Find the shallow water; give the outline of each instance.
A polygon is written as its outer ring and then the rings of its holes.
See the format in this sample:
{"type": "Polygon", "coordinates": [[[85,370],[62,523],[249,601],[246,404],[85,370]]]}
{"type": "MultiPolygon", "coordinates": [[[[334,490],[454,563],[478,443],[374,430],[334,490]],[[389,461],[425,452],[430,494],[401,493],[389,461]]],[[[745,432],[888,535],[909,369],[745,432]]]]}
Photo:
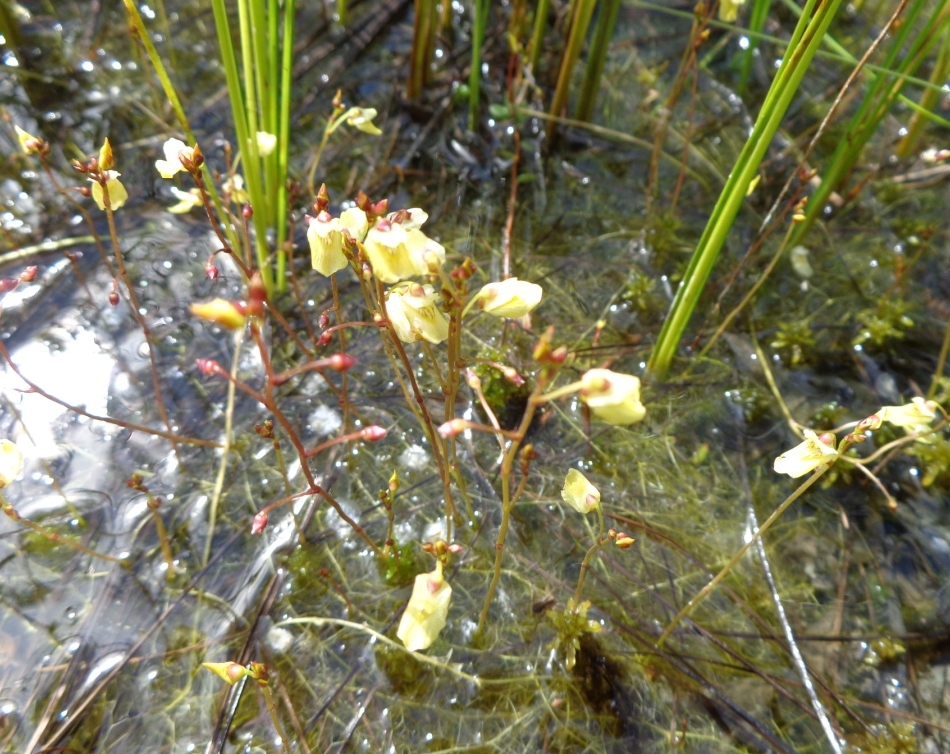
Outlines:
{"type": "MultiPolygon", "coordinates": [[[[252,428],[269,417],[246,394],[235,397],[232,449],[223,472],[221,449],[180,445],[89,419],[31,393],[6,369],[1,434],[16,440],[28,457],[24,477],[5,491],[20,513],[101,552],[130,557],[130,568],[98,560],[0,521],[0,740],[9,751],[276,751],[279,743],[260,694],[249,683],[228,691],[200,663],[230,659],[266,662],[283,724],[301,751],[667,751],[831,751],[817,705],[847,751],[950,751],[946,728],[950,548],[945,477],[922,483],[947,455],[942,440],[918,457],[898,455],[880,473],[899,509],[887,513],[882,493],[853,471],[809,492],[662,648],[655,645],[661,630],[795,485],[771,472],[774,457],[796,443],[769,388],[756,343],[792,416],[806,426],[827,429],[928,389],[947,315],[942,186],[907,188],[884,176],[825,227],[807,236],[809,278],[784,260],[754,303],[706,357],[687,342],[670,380],[644,386],[648,420],[626,429],[590,424],[573,398],[548,405],[528,436],[538,453],[508,539],[502,577],[485,637],[473,635],[490,576],[500,509],[497,441],[483,433],[461,439],[458,450],[476,520],[456,532],[462,551],[447,573],[454,592],[449,621],[424,664],[390,643],[413,576],[432,566],[417,544],[440,536],[443,493],[427,440],[405,404],[375,332],[353,331],[351,396],[360,421],[390,429],[382,443],[335,446],[312,464],[321,482],[376,542],[386,538],[386,518],[376,495],[398,471],[395,538],[409,547],[404,573],[388,579],[366,546],[336,513],[305,498],[296,509],[303,545],[285,508],[278,510],[261,538],[249,533],[253,513],[285,492],[276,452],[252,428]],[[601,490],[607,523],[637,538],[631,550],[604,549],[592,562],[582,594],[600,631],[578,635],[573,668],[556,629],[597,526],[559,503],[567,469],[580,467],[601,490]],[[174,563],[166,564],[146,497],[125,484],[133,472],[142,472],[171,538],[174,563]],[[814,688],[807,689],[785,630],[791,631],[814,688]]],[[[751,121],[721,57],[700,78],[686,180],[673,217],[646,213],[647,151],[639,145],[572,129],[545,152],[540,121],[525,123],[511,254],[513,274],[543,284],[545,301],[531,316],[531,331],[477,317],[462,345],[466,356],[503,360],[530,374],[532,346],[550,324],[576,354],[564,382],[599,364],[640,375],[676,284],[751,121]]],[[[242,295],[234,268],[212,284],[202,270],[214,243],[198,216],[178,218],[162,210],[171,200],[151,167],[163,139],[147,111],[162,107],[128,41],[108,36],[123,23],[119,7],[90,24],[64,7],[62,38],[70,96],[42,131],[92,154],[108,132],[133,198],[118,216],[122,243],[154,339],[163,394],[178,435],[223,441],[227,383],[200,376],[194,358],[215,358],[257,386],[263,370],[252,346],[189,316],[191,301],[242,295]]],[[[448,248],[451,263],[472,255],[485,281],[501,277],[503,230],[509,212],[511,123],[486,121],[477,136],[464,131],[465,110],[430,109],[440,119],[426,132],[426,114],[400,107],[400,58],[412,28],[397,14],[377,40],[337,74],[302,67],[301,90],[317,92],[299,111],[300,167],[333,87],[384,113],[382,140],[346,137],[332,145],[326,176],[334,201],[364,190],[431,213],[426,228],[448,248]]],[[[146,344],[125,303],[108,306],[111,278],[86,240],[73,266],[57,252],[35,258],[43,276],[4,299],[3,340],[22,372],[44,390],[89,413],[159,428],[146,344]]],[[[662,61],[678,57],[688,26],[663,14],[632,10],[617,38],[598,122],[650,141],[650,90],[671,78],[662,61]]],[[[171,14],[179,69],[206,73],[181,78],[210,160],[218,160],[227,108],[208,58],[210,15],[186,3],[171,14]]],[[[88,233],[34,165],[11,159],[4,168],[7,241],[13,246],[88,233]]],[[[733,234],[689,333],[707,337],[766,264],[757,257],[742,269],[717,315],[712,308],[785,177],[777,151],[733,234]]],[[[308,447],[336,433],[343,420],[336,398],[314,374],[282,386],[281,405],[301,426],[308,447]]],[[[293,323],[318,316],[331,302],[328,285],[303,272],[303,312],[289,296],[278,302],[293,323]]],[[[677,178],[687,102],[678,107],[661,172],[661,207],[677,178]]],[[[3,82],[4,105],[17,123],[35,112],[12,75],[3,82]]],[[[485,387],[517,421],[522,402],[487,371],[485,387]]],[[[348,277],[341,292],[353,319],[362,316],[358,289],[348,277]]],[[[275,327],[268,334],[280,364],[297,356],[275,327]]],[[[440,415],[438,383],[419,367],[431,407],[440,415]]],[[[473,395],[464,390],[454,415],[478,416],[473,395]]],[[[839,72],[829,65],[809,87],[819,93],[839,72]]],[[[284,442],[291,487],[303,479],[284,442]]]]}

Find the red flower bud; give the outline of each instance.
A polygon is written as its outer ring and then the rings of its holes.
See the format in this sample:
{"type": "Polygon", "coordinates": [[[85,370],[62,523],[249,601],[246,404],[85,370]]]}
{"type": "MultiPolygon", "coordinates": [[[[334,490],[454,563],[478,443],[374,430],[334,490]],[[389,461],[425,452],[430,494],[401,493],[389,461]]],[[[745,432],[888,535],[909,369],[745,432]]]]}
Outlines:
{"type": "Polygon", "coordinates": [[[348,354],[335,354],[329,358],[331,369],[340,372],[346,371],[356,364],[356,359],[348,354]]]}
{"type": "Polygon", "coordinates": [[[18,286],[19,282],[16,278],[0,278],[0,293],[5,293],[14,290],[18,286]]]}
{"type": "Polygon", "coordinates": [[[38,268],[35,264],[24,269],[19,276],[20,282],[24,282],[28,283],[34,281],[37,275],[38,268]]]}
{"type": "Polygon", "coordinates": [[[209,280],[214,281],[218,278],[219,274],[219,268],[215,265],[211,259],[209,259],[205,267],[205,273],[209,279],[209,280]]]}
{"type": "Polygon", "coordinates": [[[245,203],[242,208],[242,217],[246,219],[250,219],[253,215],[253,209],[250,203],[245,203]]]}
{"type": "Polygon", "coordinates": [[[255,515],[252,522],[251,533],[254,535],[260,535],[265,529],[268,523],[268,516],[266,511],[262,511],[255,515]]]}
{"type": "Polygon", "coordinates": [[[328,332],[324,332],[317,340],[317,344],[321,346],[325,346],[329,344],[332,340],[332,334],[328,332]]]}
{"type": "Polygon", "coordinates": [[[325,312],[319,316],[318,321],[318,325],[322,331],[330,325],[330,316],[325,312]]]}
{"type": "Polygon", "coordinates": [[[119,294],[114,290],[109,294],[108,301],[112,307],[117,307],[119,303],[119,294]]]}

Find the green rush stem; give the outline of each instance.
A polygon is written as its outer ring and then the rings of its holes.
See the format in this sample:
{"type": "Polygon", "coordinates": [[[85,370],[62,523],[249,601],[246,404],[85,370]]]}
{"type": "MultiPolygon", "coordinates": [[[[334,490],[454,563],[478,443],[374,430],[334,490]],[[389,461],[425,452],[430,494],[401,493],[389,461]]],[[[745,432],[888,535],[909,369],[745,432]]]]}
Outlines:
{"type": "MultiPolygon", "coordinates": [[[[143,314],[141,314],[138,300],[126,270],[118,238],[114,217],[114,213],[110,206],[111,198],[105,185],[102,185],[103,196],[113,250],[119,273],[126,287],[133,316],[143,333],[148,350],[151,375],[158,412],[168,432],[172,434],[172,427],[160,389],[160,381],[155,353],[155,347],[151,332],[143,314]]],[[[172,448],[178,462],[182,463],[181,456],[176,442],[172,439],[172,448]]]]}
{"type": "Polygon", "coordinates": [[[531,39],[528,51],[528,62],[533,75],[537,76],[537,66],[543,41],[545,28],[547,24],[547,18],[550,4],[550,0],[538,0],[535,12],[534,22],[531,39]]]}
{"type": "Polygon", "coordinates": [[[292,84],[296,0],[285,0],[284,9],[284,27],[280,77],[279,122],[277,163],[277,175],[278,179],[276,220],[277,224],[277,284],[280,291],[285,290],[286,280],[287,255],[284,249],[284,243],[287,239],[288,231],[288,192],[287,181],[289,165],[290,133],[290,111],[292,84]]]}
{"type": "MultiPolygon", "coordinates": [[[[656,643],[658,647],[662,645],[682,619],[690,615],[693,609],[711,593],[715,588],[731,571],[755,543],[787,509],[792,504],[830,468],[831,464],[825,464],[780,504],[764,523],[750,536],[748,540],[733,556],[716,576],[694,597],[679,612],[662,632],[656,643]]],[[[844,441],[839,449],[840,454],[846,449],[847,445],[844,441]]]]}
{"type": "MultiPolygon", "coordinates": [[[[513,464],[522,441],[526,435],[537,409],[541,404],[539,400],[541,388],[540,382],[530,397],[520,425],[516,434],[518,439],[513,440],[503,459],[501,467],[502,493],[502,517],[495,546],[496,551],[493,574],[479,618],[475,635],[480,635],[486,624],[490,607],[500,579],[505,540],[507,535],[511,513],[517,496],[513,500],[510,493],[510,483],[513,464]]],[[[522,483],[519,487],[519,495],[524,486],[522,483]]]]}
{"type": "Polygon", "coordinates": [[[474,14],[472,30],[472,38],[471,61],[469,75],[469,120],[468,125],[470,130],[475,130],[477,121],[480,98],[481,68],[481,54],[485,36],[490,2],[486,0],[474,0],[474,14]]]}
{"type": "Polygon", "coordinates": [[[88,555],[116,563],[125,563],[122,559],[100,553],[91,549],[69,537],[65,537],[52,530],[45,527],[21,516],[11,504],[6,499],[0,492],[0,509],[12,520],[28,527],[38,534],[51,541],[69,546],[88,555]]]}
{"type": "Polygon", "coordinates": [[[581,564],[579,576],[574,595],[574,603],[575,607],[579,604],[583,585],[591,560],[595,554],[609,539],[604,537],[603,528],[603,518],[601,513],[601,530],[594,544],[588,550],[581,564]]]}
{"type": "Polygon", "coordinates": [[[282,742],[285,752],[289,754],[293,749],[288,737],[279,719],[274,698],[267,684],[258,682],[258,685],[264,697],[266,706],[272,721],[282,742]]]}
{"type": "Polygon", "coordinates": [[[650,356],[647,370],[660,378],[667,373],[678,348],[681,339],[736,217],[744,202],[748,186],[759,169],[762,160],[840,4],[842,0],[809,0],[791,40],[750,134],[721,193],[691,260],[650,356]]]}
{"type": "Polygon", "coordinates": [[[939,355],[937,364],[927,396],[927,400],[932,400],[935,396],[946,365],[948,350],[950,350],[950,318],[948,318],[943,341],[939,355]]]}
{"type": "Polygon", "coordinates": [[[610,41],[613,35],[621,3],[620,0],[605,0],[601,5],[593,37],[591,41],[589,54],[575,116],[579,120],[590,120],[593,114],[595,102],[606,61],[610,41]]]}
{"type": "MultiPolygon", "coordinates": [[[[596,2],[592,0],[574,0],[572,6],[570,30],[566,47],[561,62],[555,90],[549,112],[554,116],[561,116],[567,103],[571,80],[574,68],[583,46],[596,2]]],[[[549,139],[553,136],[556,124],[553,120],[548,122],[547,129],[547,135],[549,139]]]]}

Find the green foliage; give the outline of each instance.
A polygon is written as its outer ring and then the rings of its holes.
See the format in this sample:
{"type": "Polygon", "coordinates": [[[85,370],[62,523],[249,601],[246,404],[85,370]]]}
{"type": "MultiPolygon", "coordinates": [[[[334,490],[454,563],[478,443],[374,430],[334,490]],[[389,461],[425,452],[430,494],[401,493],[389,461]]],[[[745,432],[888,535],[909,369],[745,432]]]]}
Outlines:
{"type": "Polygon", "coordinates": [[[885,346],[889,341],[902,339],[908,329],[914,326],[914,321],[907,315],[912,307],[910,303],[899,297],[884,296],[875,307],[866,309],[858,312],[855,317],[862,326],[861,330],[853,340],[854,345],[869,345],[879,348],[885,346]]]}

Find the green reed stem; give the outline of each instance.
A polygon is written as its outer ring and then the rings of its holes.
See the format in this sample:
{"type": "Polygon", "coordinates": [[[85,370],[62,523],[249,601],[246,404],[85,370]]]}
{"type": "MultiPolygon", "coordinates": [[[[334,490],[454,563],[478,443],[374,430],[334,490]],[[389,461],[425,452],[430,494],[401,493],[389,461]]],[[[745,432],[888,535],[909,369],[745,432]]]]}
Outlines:
{"type": "Polygon", "coordinates": [[[537,68],[546,27],[550,4],[550,0],[538,0],[534,16],[533,28],[527,56],[528,62],[533,74],[537,77],[537,68]]]}
{"type": "Polygon", "coordinates": [[[742,54],[739,83],[737,89],[740,94],[744,94],[751,74],[755,51],[758,47],[760,41],[759,36],[763,29],[771,6],[771,0],[755,0],[752,9],[747,36],[748,46],[742,54]]]}
{"type": "Polygon", "coordinates": [[[479,108],[481,73],[481,52],[484,42],[486,29],[488,20],[489,0],[475,0],[472,36],[472,53],[469,77],[469,129],[475,130],[479,108]]]}
{"type": "MultiPolygon", "coordinates": [[[[905,83],[902,77],[892,75],[875,78],[858,109],[852,118],[845,134],[839,141],[828,168],[822,173],[820,184],[809,200],[804,220],[796,229],[790,242],[793,246],[800,242],[815,220],[821,216],[831,194],[842,189],[868,141],[891,109],[905,83]]],[[[894,36],[883,65],[899,74],[911,73],[918,68],[950,19],[950,0],[943,0],[934,14],[928,16],[922,31],[912,36],[913,24],[928,4],[928,0],[915,0],[894,36]]]]}
{"type": "Polygon", "coordinates": [[[842,0],[808,0],[755,124],[751,135],[743,147],[697,246],[651,355],[648,368],[654,375],[663,376],[669,369],[679,343],[737,214],[745,200],[748,187],[758,170],[762,160],[842,0]]]}
{"type": "MultiPolygon", "coordinates": [[[[924,90],[918,104],[921,110],[915,111],[908,125],[908,131],[899,144],[896,153],[899,158],[907,158],[915,149],[928,119],[925,113],[931,113],[938,104],[941,94],[938,88],[929,88],[924,90]]],[[[937,62],[934,67],[929,78],[930,83],[938,87],[947,81],[950,71],[950,26],[946,26],[944,32],[944,36],[937,62]]]]}
{"type": "MultiPolygon", "coordinates": [[[[561,62],[555,90],[549,112],[553,117],[562,115],[566,107],[573,71],[584,43],[593,12],[597,0],[574,0],[572,7],[572,17],[568,39],[561,62]]],[[[547,136],[552,138],[555,127],[555,121],[548,121],[547,136]]]]}
{"type": "Polygon", "coordinates": [[[587,121],[591,119],[612,36],[615,28],[620,6],[620,0],[604,0],[598,16],[598,20],[591,43],[585,73],[575,116],[578,120],[587,121]]]}

